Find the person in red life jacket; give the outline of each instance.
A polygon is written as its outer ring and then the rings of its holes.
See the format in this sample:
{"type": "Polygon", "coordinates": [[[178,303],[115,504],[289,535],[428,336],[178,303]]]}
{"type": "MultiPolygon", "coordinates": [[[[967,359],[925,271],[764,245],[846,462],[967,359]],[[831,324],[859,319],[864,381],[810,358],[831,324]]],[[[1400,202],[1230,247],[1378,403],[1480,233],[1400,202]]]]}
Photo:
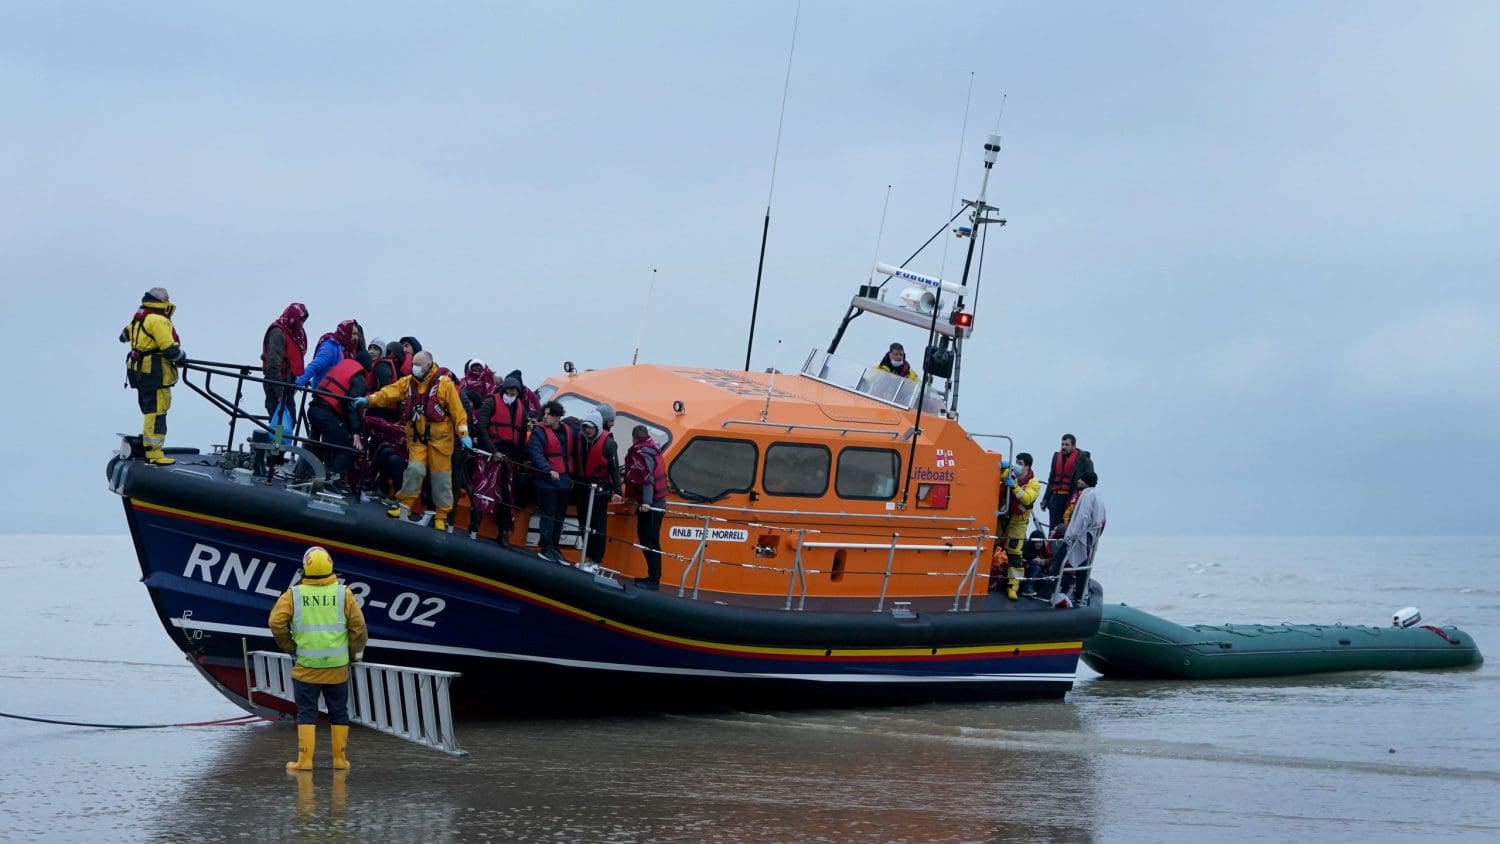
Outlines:
{"type": "MultiPolygon", "coordinates": [[[[405,374],[409,374],[409,362],[403,350],[403,345],[395,340],[385,345],[383,354],[372,362],[370,373],[370,391],[374,392],[383,389],[401,378],[405,374]]],[[[395,408],[370,408],[366,416],[373,415],[388,422],[399,423],[399,410],[395,408]]]]}
{"type": "Polygon", "coordinates": [[[492,456],[475,460],[470,489],[471,505],[470,536],[475,539],[485,513],[494,513],[498,533],[497,540],[503,546],[509,544],[509,535],[514,522],[516,468],[526,460],[525,447],[527,432],[526,413],[520,401],[520,381],[507,377],[500,391],[484,399],[478,410],[474,433],[480,448],[492,456]]]}
{"type": "Polygon", "coordinates": [[[176,460],[165,455],[166,415],[171,405],[170,390],[178,381],[178,366],[188,362],[171,318],[175,312],[175,305],[170,302],[168,291],[156,286],[144,293],[139,308],[119,336],[120,342],[128,343],[130,348],[126,360],[127,384],[137,390],[139,408],[143,415],[142,444],[145,461],[155,465],[172,465],[176,460]]]}
{"type": "Polygon", "coordinates": [[[316,385],[339,361],[364,354],[363,332],[356,320],[350,319],[339,323],[334,331],[323,334],[315,347],[312,359],[295,381],[297,387],[307,387],[316,385]]]}
{"type": "Polygon", "coordinates": [[[560,551],[560,539],[572,484],[574,444],[575,433],[562,422],[566,412],[560,403],[552,401],[543,405],[540,423],[533,427],[528,442],[528,454],[531,466],[535,473],[533,483],[536,493],[539,513],[541,518],[539,555],[546,559],[567,564],[560,551]]]}
{"type": "Polygon", "coordinates": [[[472,359],[465,364],[464,375],[460,382],[460,388],[471,407],[478,409],[485,400],[497,391],[495,374],[482,360],[472,359]]]}
{"type": "Polygon", "coordinates": [[[1046,489],[1042,501],[1042,508],[1048,511],[1051,526],[1060,526],[1064,520],[1064,514],[1074,489],[1074,481],[1082,472],[1095,470],[1090,453],[1077,449],[1076,438],[1073,434],[1064,434],[1061,440],[1060,450],[1053,455],[1046,489]]]}
{"type": "Polygon", "coordinates": [[[376,407],[400,406],[405,424],[408,461],[401,488],[397,495],[398,505],[387,512],[391,518],[408,519],[412,507],[421,496],[423,482],[430,476],[434,510],[433,527],[438,530],[447,531],[447,518],[454,505],[452,462],[457,440],[466,450],[474,445],[468,433],[468,415],[452,379],[441,375],[429,352],[421,351],[414,356],[412,374],[368,396],[354,399],[356,405],[369,404],[376,407]]]}
{"type": "Polygon", "coordinates": [[[513,378],[520,387],[519,395],[524,409],[530,418],[538,419],[542,412],[542,405],[538,394],[525,385],[521,370],[515,369],[506,376],[507,380],[513,378]]]}
{"type": "Polygon", "coordinates": [[[318,394],[308,402],[307,417],[312,435],[317,440],[332,446],[324,456],[329,470],[335,478],[331,486],[334,492],[344,495],[352,494],[346,482],[357,451],[364,448],[362,436],[363,426],[355,400],[368,394],[368,380],[362,362],[363,352],[359,356],[347,358],[337,363],[317,385],[318,394]]]}
{"type": "Polygon", "coordinates": [[[902,344],[894,342],[889,345],[888,351],[877,366],[878,369],[888,372],[912,381],[919,381],[920,377],[906,359],[904,348],[902,344]]]}
{"type": "Polygon", "coordinates": [[[377,337],[370,340],[367,346],[367,352],[372,363],[384,356],[387,343],[381,339],[377,337]]]}
{"type": "Polygon", "coordinates": [[[301,303],[290,303],[265,332],[261,357],[264,377],[265,405],[268,416],[274,418],[281,407],[294,413],[295,407],[291,384],[303,374],[307,343],[304,326],[309,310],[301,303]]]}
{"type": "Polygon", "coordinates": [[[400,338],[400,342],[404,356],[404,361],[403,368],[401,372],[402,376],[411,374],[411,367],[415,354],[423,350],[421,343],[415,337],[409,336],[400,338]]]}
{"type": "Polygon", "coordinates": [[[647,566],[647,577],[635,579],[636,585],[651,590],[657,589],[661,578],[660,533],[669,486],[664,458],[645,425],[636,425],[632,431],[632,443],[626,455],[623,477],[625,497],[635,503],[637,515],[637,535],[647,566]]]}
{"type": "Polygon", "coordinates": [[[606,431],[602,417],[597,408],[586,413],[580,424],[574,455],[574,464],[577,469],[573,491],[573,502],[579,516],[581,528],[585,533],[584,566],[592,562],[594,571],[603,560],[606,538],[606,527],[609,504],[624,501],[618,493],[623,489],[617,442],[606,431]]]}

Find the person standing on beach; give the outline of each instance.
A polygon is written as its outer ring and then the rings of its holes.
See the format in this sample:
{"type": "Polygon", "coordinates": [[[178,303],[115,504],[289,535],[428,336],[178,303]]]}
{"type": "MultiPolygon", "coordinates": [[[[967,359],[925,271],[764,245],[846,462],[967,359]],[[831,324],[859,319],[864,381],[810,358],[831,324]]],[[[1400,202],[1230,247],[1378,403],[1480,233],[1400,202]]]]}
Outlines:
{"type": "Polygon", "coordinates": [[[269,627],[278,646],[295,657],[292,679],[297,710],[298,758],[284,766],[288,772],[312,771],[319,697],[326,705],[331,726],[333,768],[343,770],[350,768],[346,753],[349,730],[348,698],[349,662],[360,660],[368,639],[367,626],[357,599],[335,575],[331,555],[321,546],[311,546],[302,557],[302,580],[280,595],[269,616],[269,627]]]}

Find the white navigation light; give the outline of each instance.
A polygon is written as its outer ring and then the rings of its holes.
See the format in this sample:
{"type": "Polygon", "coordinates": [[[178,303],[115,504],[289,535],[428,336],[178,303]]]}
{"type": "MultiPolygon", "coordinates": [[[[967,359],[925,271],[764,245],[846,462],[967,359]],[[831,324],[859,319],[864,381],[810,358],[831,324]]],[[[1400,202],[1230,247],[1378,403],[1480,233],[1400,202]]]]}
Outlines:
{"type": "Polygon", "coordinates": [[[900,296],[902,305],[910,310],[926,315],[932,314],[936,306],[936,296],[931,290],[918,287],[904,289],[900,296]]]}
{"type": "Polygon", "coordinates": [[[940,289],[944,292],[955,295],[961,295],[965,292],[962,286],[941,279],[882,263],[878,263],[875,269],[877,273],[918,283],[934,289],[940,289]]]}
{"type": "Polygon", "coordinates": [[[984,146],[984,162],[986,169],[990,168],[996,162],[998,154],[1001,148],[1001,136],[997,134],[990,134],[984,146]]]}

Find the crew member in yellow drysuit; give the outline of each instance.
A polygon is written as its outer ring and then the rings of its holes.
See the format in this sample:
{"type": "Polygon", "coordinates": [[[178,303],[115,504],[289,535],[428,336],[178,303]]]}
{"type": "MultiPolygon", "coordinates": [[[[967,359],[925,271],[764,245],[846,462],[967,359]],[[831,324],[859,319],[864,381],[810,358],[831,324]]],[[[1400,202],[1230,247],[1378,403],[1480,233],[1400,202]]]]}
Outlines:
{"type": "Polygon", "coordinates": [[[1023,553],[1032,507],[1040,495],[1041,484],[1032,471],[1033,457],[1027,453],[1018,453],[1013,465],[1002,460],[1001,488],[1009,492],[1009,503],[1002,520],[1002,529],[1006,540],[1005,549],[1007,564],[1007,597],[1011,600],[1017,600],[1021,579],[1024,573],[1023,553]]]}
{"type": "Polygon", "coordinates": [[[452,466],[455,431],[465,449],[474,447],[468,434],[467,415],[453,378],[440,374],[429,352],[421,351],[414,356],[411,373],[369,396],[355,399],[355,405],[369,404],[375,407],[401,406],[401,417],[405,423],[408,459],[401,490],[396,494],[400,505],[387,511],[392,518],[408,518],[413,504],[420,498],[424,477],[430,475],[434,508],[433,526],[439,530],[447,530],[447,518],[454,505],[452,466]]]}
{"type": "Polygon", "coordinates": [[[187,359],[170,318],[176,310],[165,288],[157,287],[149,290],[143,295],[140,308],[118,338],[131,346],[126,363],[128,384],[137,390],[139,407],[143,415],[142,440],[146,462],[158,465],[170,465],[176,461],[164,454],[167,412],[170,407],[170,388],[178,382],[178,365],[187,359]]]}

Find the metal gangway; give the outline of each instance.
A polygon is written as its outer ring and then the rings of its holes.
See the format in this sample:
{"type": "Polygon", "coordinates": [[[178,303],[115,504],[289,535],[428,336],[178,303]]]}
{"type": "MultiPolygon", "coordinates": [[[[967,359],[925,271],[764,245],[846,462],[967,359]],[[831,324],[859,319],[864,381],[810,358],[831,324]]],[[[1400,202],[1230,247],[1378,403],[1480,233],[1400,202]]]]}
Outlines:
{"type": "MultiPolygon", "coordinates": [[[[468,755],[457,746],[449,695],[451,683],[460,673],[362,662],[350,663],[351,674],[350,717],[352,722],[458,757],[468,755]]],[[[289,702],[295,702],[291,673],[295,658],[287,653],[265,651],[248,652],[251,692],[264,694],[289,702]]]]}

